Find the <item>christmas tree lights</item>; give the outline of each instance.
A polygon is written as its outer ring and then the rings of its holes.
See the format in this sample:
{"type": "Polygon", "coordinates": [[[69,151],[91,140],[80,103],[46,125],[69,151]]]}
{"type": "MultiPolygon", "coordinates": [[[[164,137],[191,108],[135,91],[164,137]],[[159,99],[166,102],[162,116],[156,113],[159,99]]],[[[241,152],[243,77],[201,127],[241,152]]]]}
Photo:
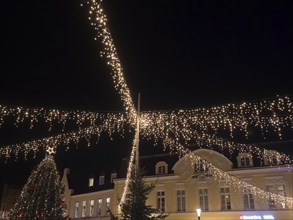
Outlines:
{"type": "Polygon", "coordinates": [[[14,220],[24,219],[37,220],[41,219],[46,220],[54,219],[55,220],[59,220],[63,219],[63,214],[65,210],[65,204],[62,198],[63,191],[59,175],[57,171],[55,161],[54,163],[53,157],[49,155],[39,164],[37,168],[33,170],[27,182],[23,188],[20,196],[17,200],[13,208],[11,209],[9,219],[14,220]]]}

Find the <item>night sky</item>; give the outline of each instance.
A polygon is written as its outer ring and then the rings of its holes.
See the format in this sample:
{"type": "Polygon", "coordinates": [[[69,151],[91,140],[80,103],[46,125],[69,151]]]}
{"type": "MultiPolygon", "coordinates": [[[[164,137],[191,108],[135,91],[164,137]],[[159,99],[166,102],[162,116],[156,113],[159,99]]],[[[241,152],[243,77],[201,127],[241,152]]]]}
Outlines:
{"type": "MultiPolygon", "coordinates": [[[[135,103],[137,98],[137,93],[141,92],[141,110],[174,109],[208,106],[253,100],[293,94],[293,82],[292,78],[293,68],[293,2],[289,0],[264,1],[254,0],[184,0],[180,1],[170,0],[150,0],[146,1],[124,0],[104,0],[104,7],[108,17],[110,29],[123,66],[126,79],[135,103]]],[[[33,0],[27,1],[15,0],[1,2],[0,11],[0,41],[1,47],[0,84],[0,104],[33,107],[43,107],[63,109],[75,109],[95,111],[123,111],[122,103],[113,85],[109,70],[104,59],[99,57],[100,46],[94,39],[94,33],[88,22],[87,9],[79,5],[84,1],[74,0],[33,0]]],[[[118,135],[117,140],[111,142],[105,135],[100,143],[92,148],[83,148],[57,153],[56,160],[60,170],[68,166],[77,169],[77,164],[87,166],[86,161],[95,160],[92,164],[102,162],[104,157],[116,159],[129,155],[131,138],[121,139],[118,135]]],[[[57,130],[49,132],[46,125],[28,131],[24,128],[17,129],[8,123],[0,129],[0,145],[16,143],[40,137],[44,137],[61,132],[57,130]]],[[[39,158],[5,164],[0,161],[0,178],[17,180],[16,176],[24,177],[30,173],[32,167],[40,162],[42,154],[39,158]],[[12,171],[19,173],[13,176],[12,171]]],[[[149,142],[145,147],[149,147],[153,144],[149,142]]],[[[292,150],[284,150],[292,153],[292,150]]]]}

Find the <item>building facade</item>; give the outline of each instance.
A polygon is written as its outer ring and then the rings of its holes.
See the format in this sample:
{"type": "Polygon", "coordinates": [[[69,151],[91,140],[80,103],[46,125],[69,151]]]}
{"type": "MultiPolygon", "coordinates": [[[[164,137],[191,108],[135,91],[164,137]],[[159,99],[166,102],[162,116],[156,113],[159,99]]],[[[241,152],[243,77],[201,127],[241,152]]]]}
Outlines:
{"type": "MultiPolygon", "coordinates": [[[[217,219],[228,220],[257,219],[268,219],[289,220],[293,219],[293,211],[292,204],[277,203],[272,199],[264,199],[258,196],[254,196],[250,189],[243,190],[223,179],[216,179],[209,173],[208,169],[200,164],[193,164],[188,158],[184,157],[179,159],[173,155],[160,154],[162,155],[151,155],[139,158],[141,166],[146,165],[147,174],[144,179],[147,184],[156,183],[156,187],[149,195],[147,203],[157,209],[168,214],[167,220],[189,220],[197,218],[196,209],[200,208],[202,210],[201,219],[213,220],[217,219]]],[[[239,179],[249,183],[266,191],[274,193],[288,197],[292,197],[293,185],[292,166],[278,165],[278,161],[273,159],[273,151],[269,159],[264,160],[264,166],[254,166],[252,156],[248,154],[239,154],[235,165],[226,157],[218,152],[207,149],[197,149],[192,154],[199,156],[216,167],[239,179]]],[[[71,195],[68,203],[70,219],[110,219],[108,209],[117,216],[121,214],[118,208],[119,199],[121,198],[125,182],[125,178],[117,177],[117,173],[111,173],[111,179],[112,185],[103,189],[77,194],[71,195]]],[[[88,184],[89,189],[98,185],[102,186],[104,175],[97,178],[89,177],[88,184]]]]}

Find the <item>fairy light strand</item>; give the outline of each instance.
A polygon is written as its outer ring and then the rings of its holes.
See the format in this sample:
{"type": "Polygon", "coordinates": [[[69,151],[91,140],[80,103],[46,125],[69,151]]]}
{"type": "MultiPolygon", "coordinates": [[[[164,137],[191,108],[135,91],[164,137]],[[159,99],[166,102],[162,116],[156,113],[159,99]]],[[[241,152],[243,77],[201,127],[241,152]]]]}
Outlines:
{"type": "Polygon", "coordinates": [[[122,115],[108,115],[108,117],[105,117],[101,124],[98,126],[90,126],[86,128],[78,129],[78,131],[74,131],[60,134],[55,136],[51,136],[46,138],[38,139],[18,144],[3,146],[0,149],[0,156],[5,158],[6,160],[13,155],[15,156],[15,159],[18,159],[19,154],[23,153],[25,160],[31,152],[34,158],[37,152],[41,150],[46,151],[48,146],[54,146],[54,148],[59,145],[65,145],[67,150],[69,149],[69,144],[73,143],[77,145],[81,139],[85,139],[90,147],[90,139],[95,135],[98,139],[102,132],[107,133],[111,137],[115,133],[120,133],[122,136],[124,133],[124,129],[126,120],[122,115]]]}
{"type": "Polygon", "coordinates": [[[125,182],[123,191],[120,202],[119,203],[119,207],[121,207],[125,202],[126,197],[128,190],[129,185],[132,172],[134,172],[134,161],[136,153],[136,149],[139,137],[139,131],[140,130],[136,129],[135,136],[133,141],[132,148],[129,161],[128,164],[127,173],[125,182]]]}
{"type": "Polygon", "coordinates": [[[172,130],[180,131],[185,128],[202,129],[200,130],[210,131],[217,134],[221,129],[229,132],[231,138],[233,138],[235,132],[242,133],[247,140],[248,138],[249,128],[253,127],[259,130],[260,134],[265,138],[269,132],[273,132],[277,134],[280,139],[282,139],[283,128],[293,128],[293,107],[291,99],[286,96],[284,97],[276,97],[275,99],[267,100],[263,100],[256,102],[244,102],[240,104],[230,104],[206,108],[201,108],[186,110],[182,109],[174,110],[142,112],[141,121],[142,126],[151,133],[153,128],[147,128],[147,126],[153,126],[154,123],[157,127],[172,126],[172,130]]]}
{"type": "Polygon", "coordinates": [[[92,27],[97,33],[97,37],[94,38],[95,40],[100,39],[103,46],[102,50],[100,52],[100,57],[105,57],[107,61],[107,65],[113,70],[110,73],[112,77],[114,84],[115,89],[117,90],[121,97],[122,101],[126,111],[134,126],[136,122],[136,110],[134,106],[128,86],[125,79],[122,66],[112,37],[107,23],[108,22],[106,14],[105,14],[101,4],[102,0],[92,0],[87,2],[89,10],[89,14],[88,18],[92,27]]]}
{"type": "Polygon", "coordinates": [[[20,124],[29,123],[31,130],[36,123],[45,123],[49,125],[49,130],[51,130],[55,121],[59,124],[62,124],[64,131],[66,124],[70,121],[72,121],[80,128],[85,125],[96,125],[106,117],[109,117],[109,115],[113,115],[126,114],[124,113],[96,112],[76,110],[74,112],[73,110],[69,111],[56,109],[38,108],[31,108],[19,106],[12,106],[0,105],[0,127],[4,125],[7,118],[15,120],[14,124],[17,128],[20,124]]]}

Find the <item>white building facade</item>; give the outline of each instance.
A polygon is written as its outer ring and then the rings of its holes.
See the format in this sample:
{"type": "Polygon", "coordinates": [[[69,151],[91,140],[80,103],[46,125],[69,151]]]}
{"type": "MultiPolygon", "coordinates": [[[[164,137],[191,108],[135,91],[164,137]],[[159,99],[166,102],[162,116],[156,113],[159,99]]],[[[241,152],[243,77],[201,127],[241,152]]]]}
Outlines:
{"type": "MultiPolygon", "coordinates": [[[[272,200],[266,200],[254,195],[249,189],[244,190],[233,186],[224,179],[216,179],[206,170],[202,172],[203,167],[193,165],[187,158],[182,158],[172,163],[169,162],[168,156],[154,156],[140,157],[141,164],[147,164],[153,166],[153,170],[145,178],[146,184],[156,183],[156,187],[149,195],[147,202],[150,205],[168,214],[167,220],[189,220],[197,218],[196,208],[202,209],[201,220],[216,220],[268,219],[293,220],[293,213],[292,204],[278,204],[272,200]]],[[[288,197],[292,197],[293,185],[292,166],[273,164],[267,160],[265,166],[259,167],[253,166],[253,161],[251,155],[247,154],[240,154],[237,158],[237,168],[233,168],[233,164],[229,159],[218,152],[206,149],[199,149],[192,153],[199,156],[216,167],[239,179],[258,187],[263,190],[288,197]]],[[[120,215],[118,207],[119,200],[122,196],[125,182],[125,178],[110,179],[115,182],[111,188],[87,193],[77,194],[71,195],[69,203],[69,213],[71,219],[98,219],[109,220],[110,216],[107,210],[111,210],[112,213],[119,217],[120,215]]],[[[98,177],[96,183],[89,180],[89,185],[101,184],[98,177]]]]}

